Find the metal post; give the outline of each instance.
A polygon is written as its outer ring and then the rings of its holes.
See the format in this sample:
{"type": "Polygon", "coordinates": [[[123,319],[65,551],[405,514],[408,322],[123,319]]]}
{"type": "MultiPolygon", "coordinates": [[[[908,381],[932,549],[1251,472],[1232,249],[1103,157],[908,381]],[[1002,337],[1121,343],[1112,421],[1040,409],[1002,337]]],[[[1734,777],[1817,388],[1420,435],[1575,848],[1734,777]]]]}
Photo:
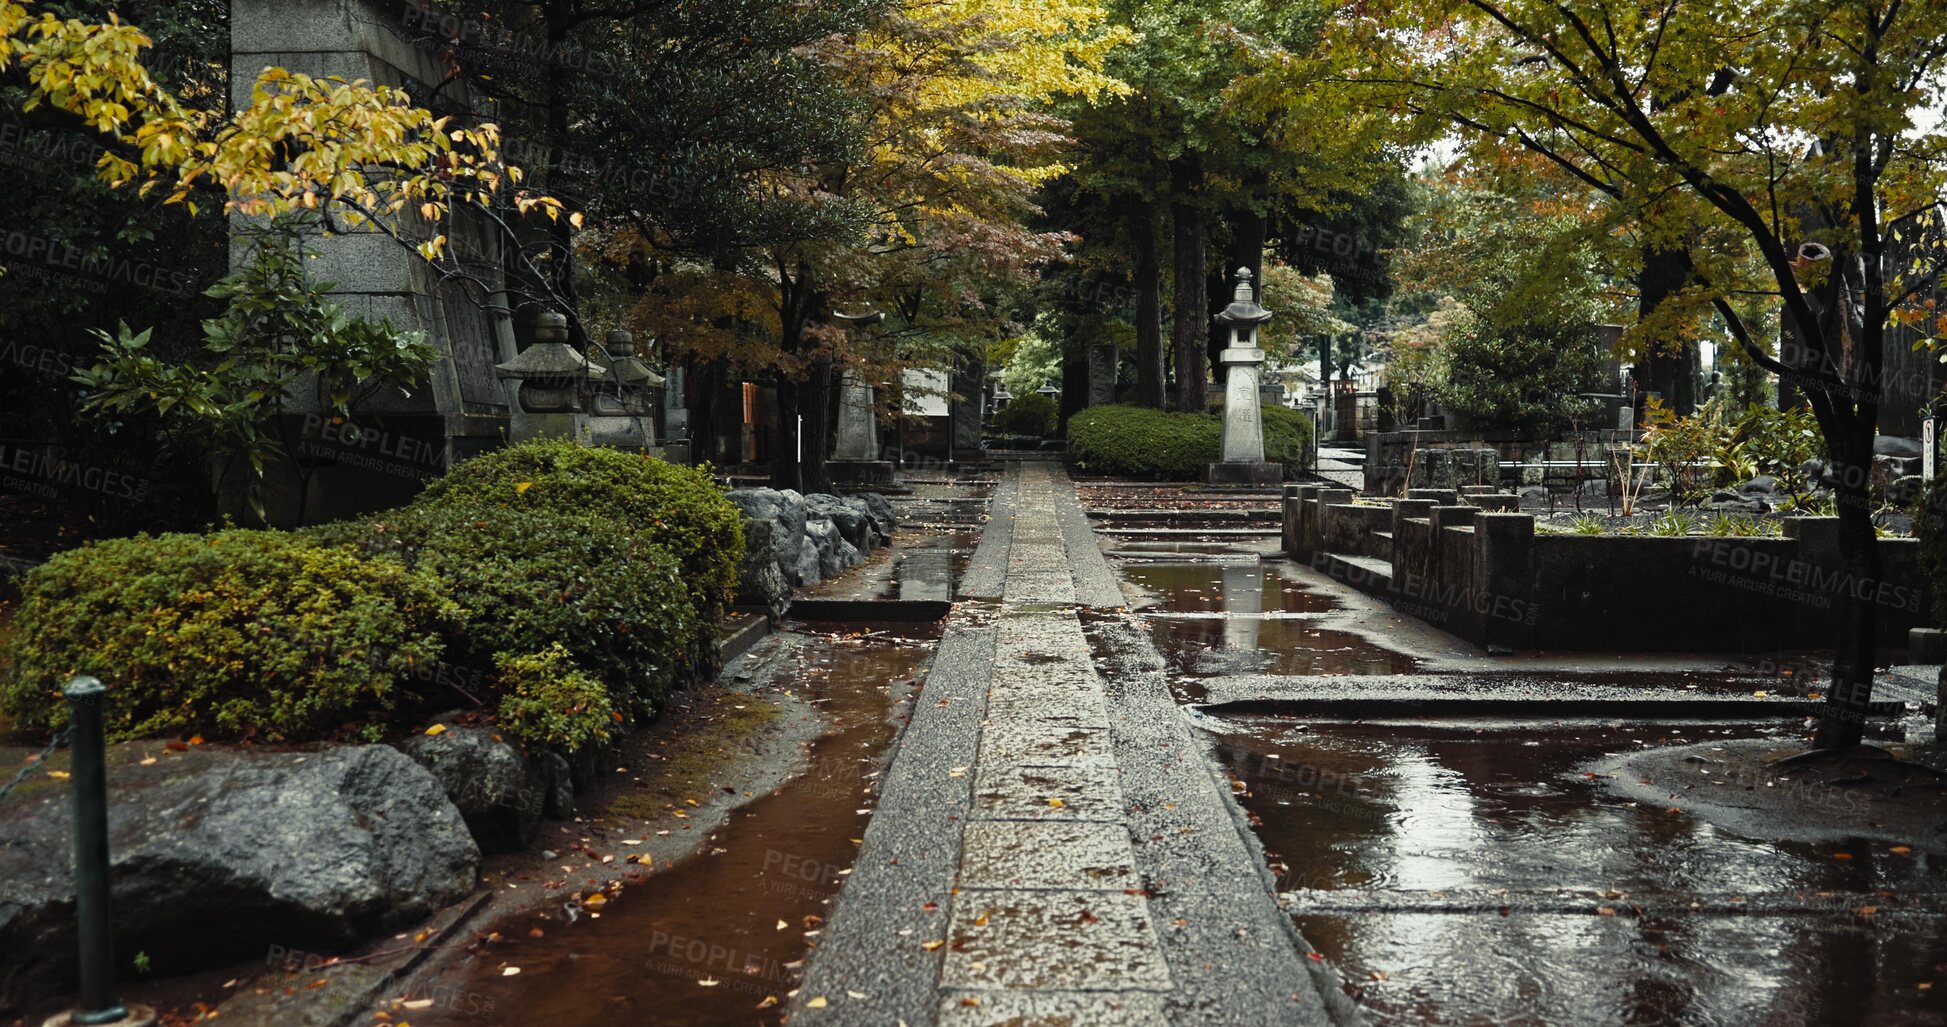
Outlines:
{"type": "Polygon", "coordinates": [[[110,902],[106,775],[101,700],[107,689],[94,677],[76,677],[63,690],[71,706],[71,773],[74,840],[74,866],[79,945],[80,1001],[69,1022],[90,1025],[117,1023],[129,1019],[129,1011],[119,1000],[115,986],[110,902]]]}

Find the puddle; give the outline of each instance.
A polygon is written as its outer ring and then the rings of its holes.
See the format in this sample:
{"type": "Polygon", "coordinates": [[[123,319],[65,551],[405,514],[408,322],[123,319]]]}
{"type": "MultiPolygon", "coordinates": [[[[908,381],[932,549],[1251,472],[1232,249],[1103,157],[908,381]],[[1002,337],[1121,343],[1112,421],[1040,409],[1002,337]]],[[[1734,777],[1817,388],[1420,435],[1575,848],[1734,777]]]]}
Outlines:
{"type": "Polygon", "coordinates": [[[1360,635],[1316,626],[1314,621],[1241,615],[1216,618],[1150,618],[1147,624],[1154,641],[1176,674],[1201,677],[1258,673],[1301,676],[1378,675],[1409,673],[1419,668],[1419,661],[1371,643],[1360,635]]]}
{"type": "MultiPolygon", "coordinates": [[[[813,699],[837,724],[811,748],[808,773],[734,814],[698,855],[626,888],[598,919],[524,918],[496,925],[504,939],[423,989],[464,996],[466,1001],[411,1014],[414,1025],[547,1025],[551,1027],[605,1027],[623,1022],[683,1026],[779,1024],[785,993],[797,986],[798,963],[810,951],[804,931],[814,929],[854,858],[866,821],[868,773],[890,739],[888,683],[911,675],[931,654],[933,646],[838,639],[865,629],[862,625],[820,636],[806,651],[815,669],[786,666],[775,683],[813,699]],[[521,967],[518,977],[501,976],[507,965],[521,967]],[[529,938],[529,926],[542,926],[545,937],[529,938]]],[[[919,636],[926,628],[880,626],[881,631],[919,636]]]]}
{"type": "Polygon", "coordinates": [[[1754,736],[1759,728],[1603,726],[1574,730],[1484,731],[1435,727],[1313,726],[1262,718],[1231,721],[1218,749],[1275,862],[1285,866],[1280,889],[1299,894],[1296,920],[1303,934],[1341,971],[1349,991],[1378,1024],[1639,1024],[1947,1022],[1947,909],[1936,900],[1905,907],[1899,896],[1947,895],[1947,870],[1921,856],[1891,854],[1884,844],[1781,844],[1740,839],[1677,812],[1636,806],[1610,797],[1576,770],[1583,762],[1644,743],[1754,736]]]}
{"type": "MultiPolygon", "coordinates": [[[[1153,564],[1131,564],[1120,568],[1123,578],[1162,598],[1160,610],[1176,613],[1220,612],[1233,609],[1249,612],[1324,612],[1341,608],[1335,597],[1314,591],[1289,576],[1280,566],[1256,564],[1223,565],[1207,563],[1157,563],[1153,564]]],[[[1159,543],[1150,545],[1182,546],[1188,543],[1159,543]]]]}

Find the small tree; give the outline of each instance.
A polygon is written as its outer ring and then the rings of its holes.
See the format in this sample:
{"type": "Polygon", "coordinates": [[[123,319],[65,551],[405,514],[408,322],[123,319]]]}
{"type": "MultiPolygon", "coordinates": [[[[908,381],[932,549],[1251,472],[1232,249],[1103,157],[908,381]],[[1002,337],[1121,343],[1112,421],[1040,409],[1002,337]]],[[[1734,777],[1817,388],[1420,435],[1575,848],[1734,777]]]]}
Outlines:
{"type": "Polygon", "coordinates": [[[113,417],[138,412],[157,414],[182,437],[204,447],[219,460],[215,473],[219,490],[235,490],[260,520],[266,516],[262,484],[267,466],[288,450],[281,435],[287,403],[307,388],[316,390],[318,407],[337,417],[347,417],[360,396],[388,383],[420,382],[440,355],[422,334],[351,316],[327,295],[335,283],[312,281],[304,272],[301,242],[303,216],[287,217],[256,233],[250,257],[207,293],[229,304],[223,316],[204,322],[205,359],[196,363],[161,362],[149,350],[150,330],[135,332],[123,323],[115,334],[94,330],[103,350],[97,362],[72,377],[85,388],[84,409],[113,417]]]}

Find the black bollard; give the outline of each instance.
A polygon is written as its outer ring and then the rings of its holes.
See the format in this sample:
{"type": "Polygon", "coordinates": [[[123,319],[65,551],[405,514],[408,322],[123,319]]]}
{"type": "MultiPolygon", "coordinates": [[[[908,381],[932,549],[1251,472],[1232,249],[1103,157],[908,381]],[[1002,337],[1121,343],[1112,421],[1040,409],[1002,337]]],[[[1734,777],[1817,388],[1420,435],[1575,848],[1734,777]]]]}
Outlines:
{"type": "Polygon", "coordinates": [[[79,938],[80,1002],[69,1023],[91,1025],[118,1023],[129,1020],[129,1011],[117,997],[114,972],[110,900],[105,753],[101,700],[107,689],[94,677],[76,677],[63,690],[71,705],[71,776],[74,829],[74,867],[79,938]]]}

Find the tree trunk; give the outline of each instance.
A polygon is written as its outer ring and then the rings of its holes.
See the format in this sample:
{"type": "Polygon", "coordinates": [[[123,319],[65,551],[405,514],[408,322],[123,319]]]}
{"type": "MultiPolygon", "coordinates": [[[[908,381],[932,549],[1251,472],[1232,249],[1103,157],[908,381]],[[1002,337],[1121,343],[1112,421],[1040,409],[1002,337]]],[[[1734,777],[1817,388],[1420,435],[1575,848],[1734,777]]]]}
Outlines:
{"type": "Polygon", "coordinates": [[[805,493],[829,493],[833,490],[829,462],[836,403],[832,403],[836,387],[832,358],[822,353],[813,359],[807,380],[804,384],[801,402],[803,417],[803,455],[800,477],[805,493]]]}
{"type": "Polygon", "coordinates": [[[1058,430],[1065,437],[1070,417],[1089,406],[1091,383],[1091,372],[1087,348],[1076,345],[1072,337],[1063,339],[1061,376],[1062,388],[1058,413],[1058,430]]]}
{"type": "Polygon", "coordinates": [[[1172,348],[1176,365],[1179,410],[1200,413],[1208,410],[1207,380],[1208,298],[1206,289],[1207,227],[1202,195],[1205,176],[1201,158],[1188,154],[1171,163],[1171,209],[1173,225],[1174,281],[1172,348]]]}
{"type": "Polygon", "coordinates": [[[800,396],[801,384],[780,374],[775,387],[779,411],[779,428],[772,442],[772,451],[769,455],[771,468],[771,487],[782,490],[787,489],[804,492],[803,469],[797,455],[800,443],[799,436],[800,396]]]}
{"type": "Polygon", "coordinates": [[[1819,750],[1860,745],[1873,689],[1879,611],[1873,598],[1880,575],[1880,562],[1868,491],[1872,457],[1872,434],[1869,421],[1866,431],[1852,431],[1843,456],[1834,451],[1833,470],[1837,477],[1838,547],[1840,561],[1839,594],[1837,598],[1839,635],[1830,688],[1814,744],[1819,750]]]}
{"type": "MultiPolygon", "coordinates": [[[[1695,410],[1697,403],[1695,383],[1698,355],[1695,338],[1686,338],[1674,343],[1651,344],[1645,347],[1641,377],[1647,390],[1660,394],[1662,401],[1678,416],[1687,416],[1695,410]]],[[[1640,317],[1648,317],[1664,302],[1679,293],[1688,281],[1690,262],[1683,250],[1647,246],[1642,253],[1642,266],[1638,278],[1640,317]]]]}
{"type": "Polygon", "coordinates": [[[1157,409],[1165,408],[1163,345],[1161,333],[1161,273],[1157,243],[1154,208],[1151,202],[1142,198],[1132,198],[1128,203],[1127,215],[1137,297],[1135,318],[1138,401],[1141,406],[1157,409]]]}
{"type": "MultiPolygon", "coordinates": [[[[546,66],[548,161],[548,187],[555,197],[567,203],[571,210],[580,205],[565,188],[563,178],[551,173],[567,166],[572,113],[569,108],[570,76],[575,74],[559,55],[568,54],[567,37],[572,24],[563,5],[545,4],[542,9],[551,56],[546,66]]],[[[579,315],[579,304],[575,281],[572,227],[565,216],[550,221],[544,228],[549,242],[549,287],[568,317],[572,344],[578,351],[586,351],[591,336],[579,315]]]]}

